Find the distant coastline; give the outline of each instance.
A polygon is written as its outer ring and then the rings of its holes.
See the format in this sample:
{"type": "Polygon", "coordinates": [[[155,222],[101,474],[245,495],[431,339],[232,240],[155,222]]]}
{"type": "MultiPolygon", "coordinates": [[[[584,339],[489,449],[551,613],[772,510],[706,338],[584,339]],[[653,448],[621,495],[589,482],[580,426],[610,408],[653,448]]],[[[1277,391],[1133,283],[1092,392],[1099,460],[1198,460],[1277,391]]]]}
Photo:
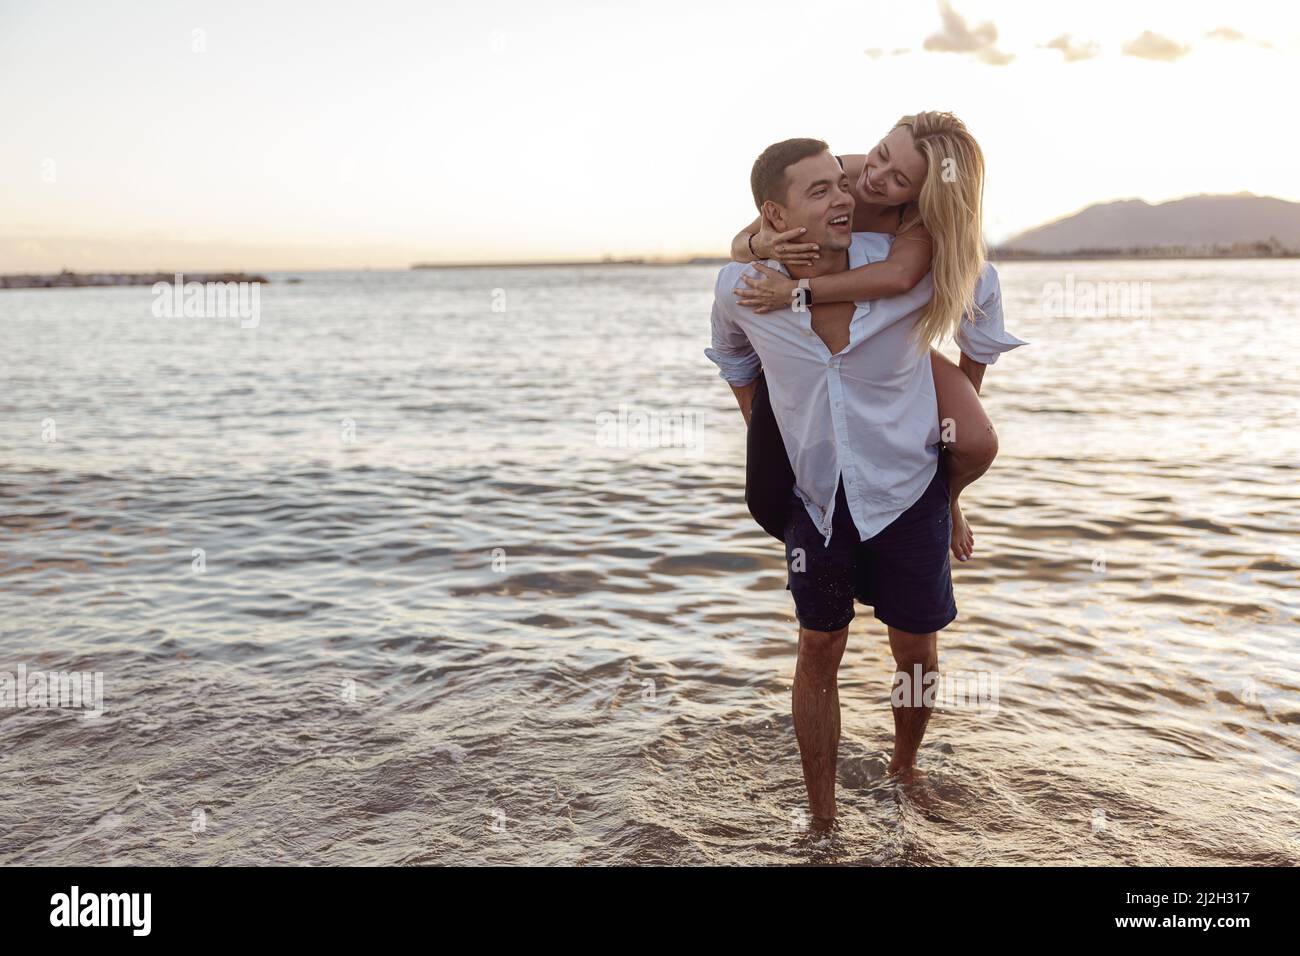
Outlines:
{"type": "Polygon", "coordinates": [[[410,268],[414,270],[480,268],[536,267],[620,266],[633,265],[683,264],[679,262],[655,262],[640,258],[629,258],[617,259],[608,257],[598,260],[506,261],[458,263],[415,263],[410,268]]]}
{"type": "MultiPolygon", "coordinates": [[[[988,259],[995,261],[1053,261],[1115,259],[1283,259],[1300,258],[1300,250],[1290,250],[1267,243],[1256,243],[1227,247],[1148,247],[1081,249],[1068,252],[1042,252],[996,247],[989,250],[988,259]]],[[[727,256],[697,256],[677,259],[620,259],[553,261],[509,261],[462,263],[419,263],[409,267],[416,270],[514,268],[563,268],[605,266],[644,266],[651,267],[693,265],[723,265],[731,261],[727,256]]]]}
{"type": "MultiPolygon", "coordinates": [[[[996,247],[989,250],[988,259],[997,262],[1028,261],[1144,260],[1167,259],[1207,260],[1258,259],[1300,259],[1300,250],[1286,249],[1270,243],[1251,243],[1223,247],[1145,247],[1082,249],[1066,252],[1042,252],[996,247]]],[[[66,270],[56,273],[0,274],[0,289],[79,288],[151,286],[157,283],[174,284],[176,273],[146,273],[112,272],[77,273],[66,270]]],[[[509,261],[454,263],[416,263],[407,268],[411,270],[578,268],[610,266],[663,267],[690,265],[721,266],[731,261],[727,256],[696,256],[683,258],[607,258],[595,260],[509,261]]],[[[185,283],[271,283],[264,275],[239,272],[203,273],[180,273],[185,283]]],[[[348,269],[312,270],[338,272],[359,271],[348,269]]],[[[288,278],[288,284],[299,284],[302,278],[288,278]]]]}
{"type": "Polygon", "coordinates": [[[270,283],[264,276],[241,273],[126,273],[122,272],[80,273],[65,270],[56,274],[26,274],[0,275],[0,289],[110,287],[151,286],[159,282],[173,284],[179,274],[184,283],[270,283]]]}
{"type": "Polygon", "coordinates": [[[1162,246],[1119,248],[1088,248],[1062,252],[1039,252],[1008,247],[990,249],[989,258],[996,261],[1039,260],[1132,259],[1281,259],[1300,258],[1300,250],[1291,250],[1274,243],[1261,242],[1236,244],[1229,246],[1162,246]]]}
{"type": "Polygon", "coordinates": [[[1133,199],[1094,204],[1076,213],[1008,237],[998,243],[1000,258],[1068,257],[1073,258],[1293,258],[1300,254],[1300,203],[1247,193],[1229,195],[1203,194],[1157,203],[1133,199]]]}

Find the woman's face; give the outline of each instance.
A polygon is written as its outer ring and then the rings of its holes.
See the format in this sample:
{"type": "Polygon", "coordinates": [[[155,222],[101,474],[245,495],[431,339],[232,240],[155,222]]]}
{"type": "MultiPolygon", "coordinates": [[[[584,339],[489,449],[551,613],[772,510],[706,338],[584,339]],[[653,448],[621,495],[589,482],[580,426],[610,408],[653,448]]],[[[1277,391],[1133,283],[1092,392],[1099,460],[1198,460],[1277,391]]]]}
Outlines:
{"type": "Polygon", "coordinates": [[[884,205],[900,205],[917,200],[927,169],[927,161],[914,145],[911,133],[905,126],[893,130],[868,153],[861,176],[855,185],[860,199],[868,203],[884,205]]]}

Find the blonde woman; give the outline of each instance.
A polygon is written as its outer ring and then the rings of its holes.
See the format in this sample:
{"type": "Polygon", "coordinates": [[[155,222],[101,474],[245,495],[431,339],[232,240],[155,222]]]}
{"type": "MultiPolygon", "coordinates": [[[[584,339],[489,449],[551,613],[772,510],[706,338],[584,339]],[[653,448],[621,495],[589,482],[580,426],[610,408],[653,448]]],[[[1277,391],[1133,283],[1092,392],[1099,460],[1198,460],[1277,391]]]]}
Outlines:
{"type": "MultiPolygon", "coordinates": [[[[862,301],[904,294],[931,272],[935,292],[916,329],[918,347],[929,348],[940,420],[944,423],[944,465],[948,478],[952,518],[952,554],[961,562],[971,558],[975,539],[959,505],[959,493],[988,469],[997,453],[997,435],[978,398],[985,369],[1001,352],[1026,344],[1003,329],[1000,300],[981,308],[973,304],[975,286],[985,262],[982,228],[983,157],[977,142],[958,118],[947,112],[925,112],[903,117],[869,154],[838,156],[856,199],[851,231],[889,233],[895,237],[888,259],[844,272],[812,278],[810,282],[811,303],[862,301]],[[959,366],[931,347],[955,335],[962,352],[959,366]]],[[[774,259],[788,266],[807,264],[818,257],[818,246],[799,242],[800,229],[778,234],[760,217],[739,233],[732,242],[732,259],[753,263],[761,278],[742,277],[747,287],[736,290],[740,303],[763,313],[791,307],[796,281],[757,260],[774,259]]],[[[772,534],[782,527],[793,476],[766,393],[766,383],[760,379],[749,426],[746,497],[754,517],[772,534]]]]}

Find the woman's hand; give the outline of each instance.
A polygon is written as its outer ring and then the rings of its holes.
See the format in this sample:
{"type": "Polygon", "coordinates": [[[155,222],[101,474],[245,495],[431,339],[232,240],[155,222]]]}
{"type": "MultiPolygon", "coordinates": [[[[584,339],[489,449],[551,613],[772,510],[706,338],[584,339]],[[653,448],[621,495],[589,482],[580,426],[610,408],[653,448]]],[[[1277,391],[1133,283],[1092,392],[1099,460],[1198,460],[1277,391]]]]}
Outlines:
{"type": "Polygon", "coordinates": [[[794,291],[797,287],[796,281],[775,270],[756,262],[750,264],[762,273],[760,278],[754,279],[742,274],[741,279],[749,288],[732,289],[737,296],[740,305],[753,308],[755,312],[760,314],[791,307],[794,291]]]}
{"type": "Polygon", "coordinates": [[[788,267],[794,265],[810,265],[818,257],[819,245],[815,243],[799,243],[793,241],[807,231],[802,227],[779,233],[772,228],[764,217],[759,232],[753,236],[751,244],[753,250],[761,259],[776,259],[788,267]]]}

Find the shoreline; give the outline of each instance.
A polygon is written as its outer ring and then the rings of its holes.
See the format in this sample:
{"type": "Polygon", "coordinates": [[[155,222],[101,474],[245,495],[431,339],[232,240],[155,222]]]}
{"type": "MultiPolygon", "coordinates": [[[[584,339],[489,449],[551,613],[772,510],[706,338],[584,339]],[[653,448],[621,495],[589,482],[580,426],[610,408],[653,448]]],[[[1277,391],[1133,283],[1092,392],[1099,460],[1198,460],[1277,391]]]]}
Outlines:
{"type": "MultiPolygon", "coordinates": [[[[601,267],[605,266],[658,268],[684,266],[722,266],[732,261],[727,257],[701,257],[667,260],[634,259],[527,262],[427,263],[379,269],[370,267],[291,270],[266,270],[270,273],[282,272],[286,275],[404,272],[468,269],[536,269],[601,267]]],[[[1157,250],[1129,252],[1099,250],[1057,254],[1030,254],[993,250],[987,254],[990,262],[1147,261],[1259,261],[1300,259],[1300,252],[1268,255],[1199,253],[1189,254],[1157,250]]],[[[135,273],[114,271],[79,273],[65,271],[58,273],[26,273],[0,274],[0,289],[102,288],[151,286],[158,283],[173,284],[177,273],[135,273]]],[[[262,273],[229,272],[181,273],[185,283],[248,283],[271,284],[272,280],[262,273]]],[[[299,284],[302,278],[288,278],[288,284],[299,284]]]]}
{"type": "Polygon", "coordinates": [[[1000,251],[994,250],[988,254],[989,261],[1085,261],[1118,260],[1284,260],[1300,258],[1300,252],[1293,252],[1273,254],[1240,254],[1207,252],[1187,253],[1165,250],[1145,250],[1123,251],[1101,250],[1082,250],[1069,253],[1052,254],[1024,253],[1013,250],[1000,251]]]}
{"type": "Polygon", "coordinates": [[[265,276],[240,272],[198,273],[137,273],[115,272],[77,273],[66,270],[56,274],[45,274],[37,273],[0,275],[0,289],[69,288],[88,288],[152,286],[160,282],[170,285],[179,277],[187,284],[193,282],[201,284],[216,283],[270,283],[265,276]]]}

